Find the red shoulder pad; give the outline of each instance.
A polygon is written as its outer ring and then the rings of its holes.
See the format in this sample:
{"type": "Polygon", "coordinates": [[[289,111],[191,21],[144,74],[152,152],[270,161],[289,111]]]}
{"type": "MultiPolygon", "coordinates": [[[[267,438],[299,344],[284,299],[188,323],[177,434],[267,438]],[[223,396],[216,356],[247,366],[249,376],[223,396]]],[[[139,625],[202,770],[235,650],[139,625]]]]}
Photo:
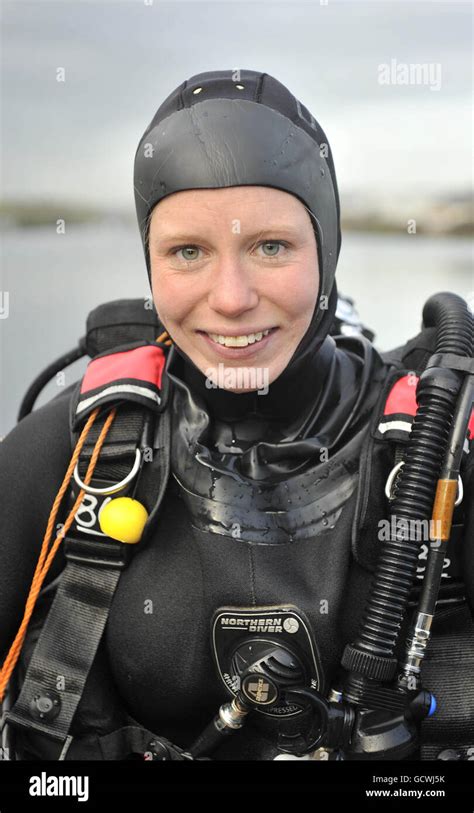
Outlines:
{"type": "Polygon", "coordinates": [[[147,343],[140,346],[135,345],[131,348],[115,351],[98,356],[91,360],[82,379],[74,411],[73,428],[77,429],[78,425],[97,407],[101,405],[125,400],[134,401],[159,412],[162,401],[161,396],[163,372],[167,357],[162,347],[153,343],[147,343]]]}
{"type": "Polygon", "coordinates": [[[387,398],[384,409],[384,416],[404,415],[414,417],[417,409],[416,393],[419,377],[413,374],[410,374],[398,379],[392,387],[387,398]]]}
{"type": "MultiPolygon", "coordinates": [[[[403,375],[395,381],[388,393],[375,434],[375,438],[398,442],[406,442],[410,433],[413,420],[417,410],[416,390],[418,385],[419,377],[413,373],[403,375]]],[[[472,408],[467,434],[470,442],[474,437],[474,407],[472,408]]],[[[464,450],[469,453],[469,443],[466,438],[464,445],[464,450]]]]}
{"type": "Polygon", "coordinates": [[[474,408],[473,406],[471,413],[471,415],[468,426],[468,436],[470,442],[474,439],[474,408]]]}
{"type": "Polygon", "coordinates": [[[419,378],[413,373],[403,375],[394,382],[389,390],[375,434],[376,438],[399,442],[406,442],[411,428],[413,419],[417,411],[416,390],[419,378]]]}

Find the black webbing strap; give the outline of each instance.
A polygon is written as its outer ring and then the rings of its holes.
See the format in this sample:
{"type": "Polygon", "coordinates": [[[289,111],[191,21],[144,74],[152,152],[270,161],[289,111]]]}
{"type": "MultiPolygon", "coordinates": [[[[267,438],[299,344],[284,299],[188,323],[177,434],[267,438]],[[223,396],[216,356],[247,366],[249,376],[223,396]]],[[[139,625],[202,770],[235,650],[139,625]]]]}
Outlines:
{"type": "Polygon", "coordinates": [[[104,760],[123,760],[132,753],[143,755],[149,754],[150,758],[165,759],[174,761],[186,759],[181,756],[184,750],[172,743],[168,739],[158,735],[137,724],[125,726],[110,733],[99,737],[98,743],[104,760]],[[151,756],[155,752],[154,758],[151,756]]]}
{"type": "Polygon", "coordinates": [[[421,731],[421,760],[433,760],[439,758],[440,753],[449,749],[454,752],[451,758],[465,760],[474,758],[474,622],[468,604],[464,603],[461,607],[443,609],[435,614],[435,623],[440,632],[433,631],[422,665],[422,686],[434,694],[437,701],[436,713],[422,722],[421,731]]]}
{"type": "MultiPolygon", "coordinates": [[[[93,480],[103,479],[111,483],[121,481],[130,471],[133,465],[137,446],[143,448],[152,446],[152,430],[153,422],[149,410],[135,403],[123,401],[117,405],[117,413],[111,424],[103,445],[94,471],[93,480]]],[[[91,427],[81,451],[78,469],[80,477],[84,479],[96,443],[110,409],[109,405],[104,411],[99,414],[91,427]]],[[[82,427],[72,434],[72,447],[76,445],[82,427]]]]}
{"type": "MultiPolygon", "coordinates": [[[[69,732],[103,633],[121,572],[127,566],[130,550],[134,553],[144,540],[136,545],[127,545],[104,536],[83,538],[77,531],[65,537],[63,541],[67,563],[62,573],[57,591],[29,663],[20,693],[11,710],[6,713],[6,722],[47,736],[58,743],[57,759],[64,759],[73,738],[69,732]]],[[[143,436],[143,421],[136,420],[136,411],[146,412],[145,408],[134,405],[131,409],[118,410],[112,425],[115,429],[107,445],[106,462],[101,464],[101,481],[116,482],[125,473],[124,452],[130,454],[134,434],[134,451],[143,436]],[[107,476],[109,462],[114,471],[114,477],[107,476]]],[[[157,418],[156,435],[151,444],[159,448],[154,475],[154,503],[150,518],[155,515],[164,494],[169,474],[169,416],[165,413],[157,418]]],[[[106,414],[98,416],[94,425],[96,437],[106,418],[106,414]]],[[[90,451],[92,441],[87,444],[90,451]]],[[[94,476],[90,484],[95,484],[94,476]]]]}
{"type": "Polygon", "coordinates": [[[452,353],[435,353],[429,360],[425,368],[436,367],[444,367],[473,375],[474,375],[474,359],[470,357],[459,356],[459,355],[452,353]]]}
{"type": "Polygon", "coordinates": [[[31,659],[19,697],[13,707],[6,715],[7,722],[47,735],[58,742],[58,759],[63,759],[71,741],[68,732],[79,702],[107,620],[109,610],[121,571],[109,563],[106,567],[89,566],[68,561],[52,604],[31,659]]]}

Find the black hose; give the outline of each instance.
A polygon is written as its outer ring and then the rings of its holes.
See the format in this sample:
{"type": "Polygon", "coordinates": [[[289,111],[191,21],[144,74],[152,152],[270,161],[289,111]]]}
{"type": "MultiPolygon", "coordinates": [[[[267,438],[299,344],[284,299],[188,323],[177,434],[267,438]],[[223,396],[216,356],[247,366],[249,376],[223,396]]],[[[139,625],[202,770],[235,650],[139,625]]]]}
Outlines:
{"type": "Polygon", "coordinates": [[[65,353],[47,366],[36,378],[29,387],[21,402],[17,418],[17,422],[19,422],[32,411],[34,405],[41,391],[57,373],[75,361],[86,355],[86,351],[85,336],[79,340],[78,346],[65,353]]]}
{"type": "MultiPolygon", "coordinates": [[[[390,539],[384,543],[377,565],[357,640],[345,648],[341,664],[351,672],[344,694],[347,699],[357,702],[361,691],[357,674],[381,681],[392,680],[397,667],[395,649],[402,622],[407,609],[410,591],[415,579],[420,543],[413,538],[412,521],[430,520],[437,482],[462,380],[462,374],[447,367],[428,367],[420,376],[417,389],[418,409],[412,425],[404,463],[397,480],[394,498],[390,507],[390,539]]],[[[474,333],[474,320],[466,302],[452,292],[433,295],[426,303],[423,310],[423,320],[426,327],[437,326],[436,353],[452,353],[466,357],[472,357],[474,333]]]]}

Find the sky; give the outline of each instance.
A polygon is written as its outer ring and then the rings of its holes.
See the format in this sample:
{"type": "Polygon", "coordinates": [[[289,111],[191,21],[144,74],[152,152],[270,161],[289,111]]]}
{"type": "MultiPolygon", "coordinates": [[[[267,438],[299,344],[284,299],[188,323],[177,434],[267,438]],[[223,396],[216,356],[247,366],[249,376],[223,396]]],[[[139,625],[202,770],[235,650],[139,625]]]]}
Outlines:
{"type": "Polygon", "coordinates": [[[472,188],[472,9],[469,2],[354,0],[287,2],[283,0],[232,0],[160,2],[156,0],[34,0],[2,0],[1,9],[2,62],[1,67],[1,183],[4,197],[27,200],[58,199],[133,211],[133,157],[141,136],[163,99],[184,80],[201,71],[246,68],[269,73],[285,84],[310,110],[326,132],[332,148],[341,195],[447,194],[472,188]],[[400,78],[410,65],[424,65],[424,79],[400,85],[400,78]],[[381,84],[381,75],[392,66],[388,84],[381,84]],[[65,82],[57,82],[58,68],[64,68],[65,82]]]}

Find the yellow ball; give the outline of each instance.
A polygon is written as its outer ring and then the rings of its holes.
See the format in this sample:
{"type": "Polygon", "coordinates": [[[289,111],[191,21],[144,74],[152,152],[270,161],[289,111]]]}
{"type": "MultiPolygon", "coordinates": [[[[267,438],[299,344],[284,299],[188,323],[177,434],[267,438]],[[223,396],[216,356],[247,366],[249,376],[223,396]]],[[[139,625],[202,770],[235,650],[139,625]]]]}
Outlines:
{"type": "Polygon", "coordinates": [[[112,538],[125,543],[133,544],[140,541],[144,527],[148,518],[148,513],[144,506],[138,501],[128,497],[119,497],[113,499],[105,505],[100,514],[99,519],[99,524],[102,532],[112,538]]]}

